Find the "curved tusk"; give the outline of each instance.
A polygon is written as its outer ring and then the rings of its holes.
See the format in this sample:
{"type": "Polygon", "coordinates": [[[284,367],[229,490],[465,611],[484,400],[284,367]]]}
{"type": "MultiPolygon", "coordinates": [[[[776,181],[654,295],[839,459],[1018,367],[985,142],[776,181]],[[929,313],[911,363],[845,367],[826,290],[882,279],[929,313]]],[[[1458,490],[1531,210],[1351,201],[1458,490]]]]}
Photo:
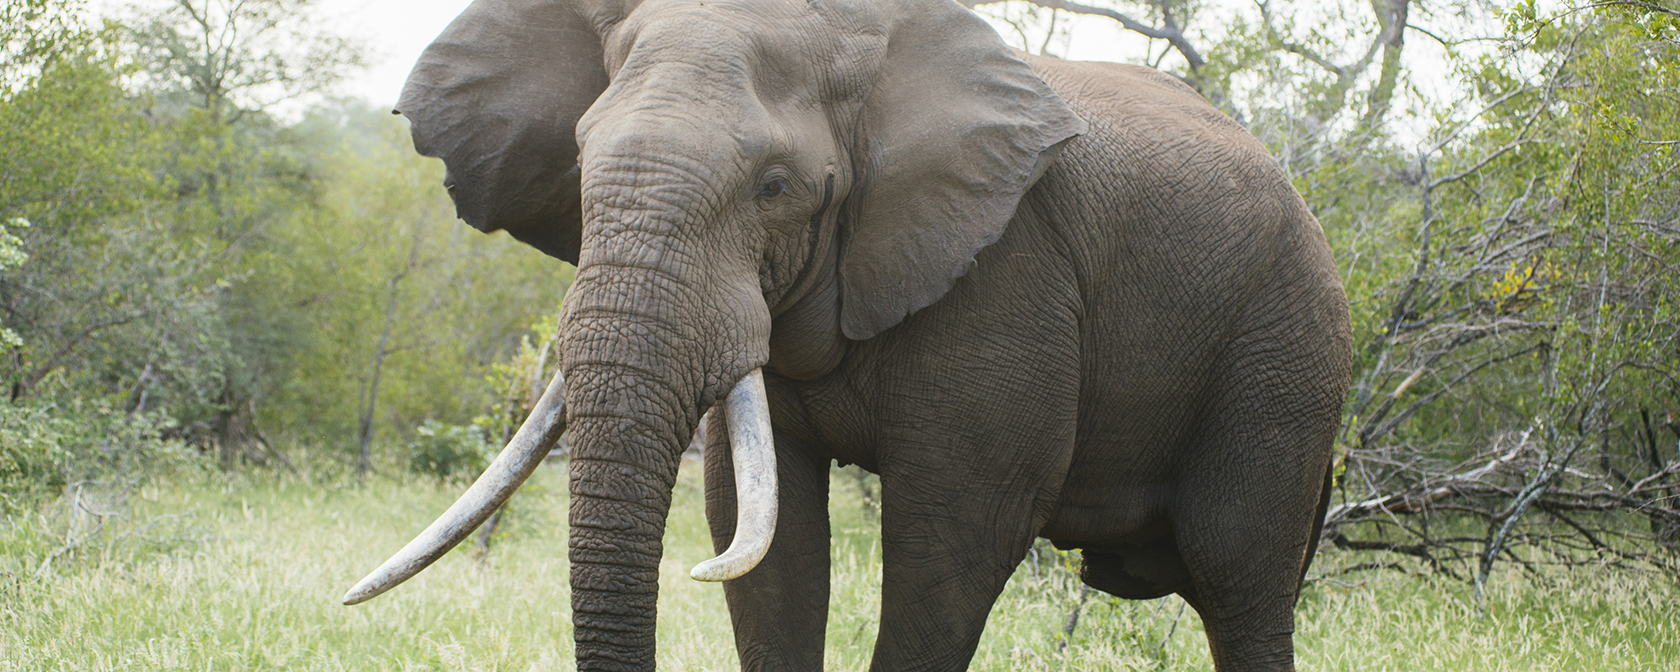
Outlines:
{"type": "Polygon", "coordinates": [[[509,444],[465,493],[434,522],[381,566],[358,583],[344,596],[343,603],[348,606],[361,603],[385,592],[420,572],[467,537],[508,500],[549,453],[566,428],[562,374],[556,373],[536,405],[509,444]]]}
{"type": "Polygon", "coordinates": [[[702,581],[723,581],[740,577],[752,569],[762,560],[769,548],[777,521],[777,471],[768,405],[761,370],[755,369],[741,380],[727,398],[726,414],[736,486],[737,520],[734,537],[729,548],[722,555],[692,567],[690,577],[702,581]]]}

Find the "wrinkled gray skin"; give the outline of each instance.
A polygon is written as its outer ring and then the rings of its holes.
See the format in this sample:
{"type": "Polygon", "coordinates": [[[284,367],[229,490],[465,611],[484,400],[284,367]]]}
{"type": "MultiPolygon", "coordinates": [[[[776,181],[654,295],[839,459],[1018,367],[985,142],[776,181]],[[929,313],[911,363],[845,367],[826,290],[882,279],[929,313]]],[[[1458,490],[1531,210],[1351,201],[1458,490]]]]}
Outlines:
{"type": "MultiPolygon", "coordinates": [[[[744,670],[820,670],[829,586],[828,468],[831,460],[859,464],[882,477],[884,582],[874,670],[949,670],[967,667],[995,599],[1037,535],[1084,552],[1086,584],[1125,598],[1181,594],[1201,614],[1219,670],[1291,669],[1294,606],[1325,502],[1331,442],[1350,367],[1346,301],[1322,232],[1274,162],[1254,139],[1173,78],[1142,67],[1062,61],[1014,53],[976,16],[948,0],[478,0],[421,59],[400,104],[422,153],[444,158],[461,217],[483,231],[501,229],[579,267],[560,326],[571,442],[571,586],[579,670],[652,670],[660,545],[681,451],[704,413],[752,368],[764,366],[775,430],[781,510],[772,548],[757,569],[724,585],[744,670]]],[[[726,432],[715,426],[706,465],[708,513],[718,550],[728,546],[736,516],[726,432]]]]}

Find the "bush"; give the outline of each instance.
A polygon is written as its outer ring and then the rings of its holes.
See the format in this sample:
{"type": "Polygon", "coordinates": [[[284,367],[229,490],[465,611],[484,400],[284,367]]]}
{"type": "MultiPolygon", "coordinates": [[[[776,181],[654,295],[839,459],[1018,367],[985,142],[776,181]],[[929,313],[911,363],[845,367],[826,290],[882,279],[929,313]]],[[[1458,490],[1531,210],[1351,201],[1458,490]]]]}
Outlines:
{"type": "Polygon", "coordinates": [[[103,406],[17,406],[0,403],[0,514],[31,508],[62,494],[73,483],[88,483],[110,490],[124,490],[144,480],[172,474],[201,472],[209,467],[207,457],[178,439],[166,438],[177,425],[169,416],[153,413],[129,413],[103,406]]]}
{"type": "Polygon", "coordinates": [[[470,425],[452,425],[429,420],[417,428],[417,438],[408,445],[410,470],[417,474],[431,476],[444,481],[475,477],[483,471],[495,453],[495,449],[487,442],[482,427],[470,425]]]}
{"type": "Polygon", "coordinates": [[[8,514],[60,493],[67,483],[64,466],[69,462],[69,454],[64,447],[69,423],[52,416],[46,409],[34,409],[0,404],[0,514],[8,514]]]}

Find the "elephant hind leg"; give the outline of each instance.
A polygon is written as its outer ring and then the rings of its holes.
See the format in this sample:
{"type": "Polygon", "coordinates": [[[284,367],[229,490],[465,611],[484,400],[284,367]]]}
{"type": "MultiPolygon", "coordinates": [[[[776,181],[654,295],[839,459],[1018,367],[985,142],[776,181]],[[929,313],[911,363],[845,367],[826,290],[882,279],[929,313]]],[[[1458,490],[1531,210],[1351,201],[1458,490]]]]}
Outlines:
{"type": "Polygon", "coordinates": [[[1316,417],[1302,418],[1298,408],[1275,414],[1287,400],[1259,398],[1228,406],[1220,418],[1211,422],[1212,439],[1197,446],[1197,458],[1181,479],[1182,488],[1174,508],[1175,537],[1190,577],[1190,587],[1180,592],[1201,616],[1218,671],[1239,670],[1291,670],[1294,666],[1294,610],[1322,514],[1323,476],[1328,465],[1335,410],[1319,410],[1316,417]]]}
{"type": "Polygon", "coordinates": [[[1210,406],[1183,468],[1172,512],[1174,535],[1192,580],[1190,590],[1180,592],[1202,616],[1217,670],[1293,670],[1294,611],[1325,503],[1324,477],[1331,461],[1331,447],[1345,387],[1337,379],[1345,366],[1329,355],[1278,353],[1274,336],[1228,370],[1218,399],[1210,406]]]}
{"type": "MultiPolygon", "coordinates": [[[[1258,670],[1277,671],[1294,669],[1294,615],[1319,493],[1315,477],[1293,492],[1277,485],[1250,484],[1223,492],[1204,490],[1186,495],[1200,501],[1186,506],[1177,526],[1189,582],[1179,592],[1201,616],[1217,671],[1258,670]]],[[[1294,480],[1281,474],[1269,474],[1279,481],[1294,480]]]]}

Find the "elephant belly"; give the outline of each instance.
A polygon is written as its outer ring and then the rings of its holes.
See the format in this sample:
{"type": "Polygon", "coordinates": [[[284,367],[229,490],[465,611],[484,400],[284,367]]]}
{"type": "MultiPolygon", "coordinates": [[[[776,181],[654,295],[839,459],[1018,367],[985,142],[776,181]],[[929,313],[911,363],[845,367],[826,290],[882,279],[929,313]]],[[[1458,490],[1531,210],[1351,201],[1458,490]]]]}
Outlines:
{"type": "Polygon", "coordinates": [[[1178,494],[1178,477],[1194,441],[1201,388],[1168,381],[1196,380],[1207,357],[1178,352],[1177,367],[1148,366],[1140,354],[1152,351],[1147,347],[1131,347],[1109,360],[1111,373],[1101,378],[1088,374],[1082,394],[1076,441],[1055,510],[1040,535],[1072,548],[1099,549],[1151,543],[1172,537],[1169,512],[1178,494]]]}
{"type": "Polygon", "coordinates": [[[1184,382],[1205,379],[1216,358],[1212,347],[1182,337],[1173,341],[1152,334],[1108,351],[1096,364],[1106,375],[1087,371],[1074,450],[1054,512],[1039,534],[1062,548],[1081,548],[1086,558],[1088,584],[1118,596],[1144,598],[1172,592],[1185,575],[1176,549],[1171,511],[1180,492],[1178,478],[1195,444],[1198,412],[1203,408],[1203,387],[1184,382]],[[1170,357],[1154,357],[1148,353],[1170,351],[1170,357]]]}
{"type": "Polygon", "coordinates": [[[1060,508],[1051,522],[1040,534],[1062,550],[1079,549],[1084,560],[1081,575],[1083,583],[1115,596],[1130,599],[1153,599],[1182,590],[1189,584],[1190,576],[1176,545],[1166,510],[1173,493],[1171,485],[1135,485],[1107,491],[1113,506],[1093,508],[1078,506],[1060,508]]]}
{"type": "MultiPolygon", "coordinates": [[[[1080,497],[1081,493],[1064,491],[1062,501],[1039,534],[1064,550],[1073,548],[1119,552],[1126,547],[1149,545],[1171,540],[1172,534],[1167,512],[1175,490],[1170,484],[1140,484],[1115,487],[1111,484],[1100,496],[1080,497]],[[1099,499],[1101,504],[1092,504],[1099,499]]],[[[1068,479],[1072,482],[1075,478],[1071,473],[1068,479]]]]}
{"type": "Polygon", "coordinates": [[[1169,483],[1132,483],[1099,485],[1080,475],[1077,469],[1068,478],[1061,505],[1040,534],[1062,550],[1079,549],[1084,560],[1080,578],[1085,584],[1115,596],[1128,599],[1153,599],[1180,591],[1189,585],[1190,575],[1176,545],[1167,511],[1177,489],[1169,483]]]}
{"type": "Polygon", "coordinates": [[[1088,549],[1082,550],[1083,564],[1080,577],[1085,584],[1121,598],[1142,600],[1158,598],[1190,588],[1191,576],[1176,546],[1170,538],[1162,542],[1126,545],[1103,551],[1088,549]]]}

